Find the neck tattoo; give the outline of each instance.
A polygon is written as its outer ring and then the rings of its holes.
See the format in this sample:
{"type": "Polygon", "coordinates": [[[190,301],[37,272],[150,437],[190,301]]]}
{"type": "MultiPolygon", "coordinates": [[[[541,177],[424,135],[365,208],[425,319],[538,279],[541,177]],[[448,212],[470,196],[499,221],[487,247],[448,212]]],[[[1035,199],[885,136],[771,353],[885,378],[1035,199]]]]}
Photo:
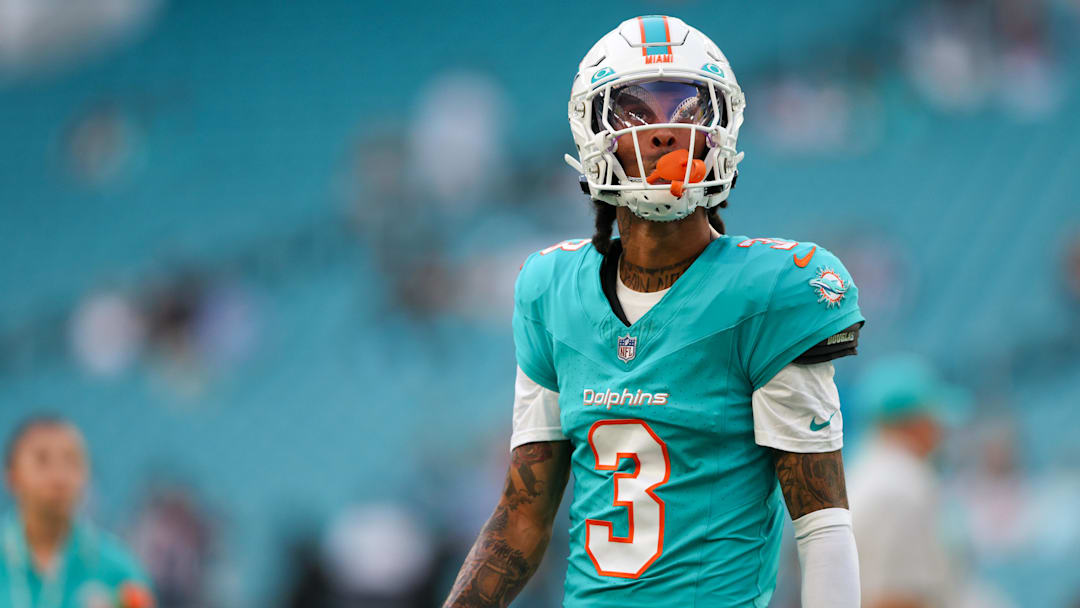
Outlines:
{"type": "Polygon", "coordinates": [[[697,254],[676,263],[658,268],[649,268],[637,265],[627,261],[624,256],[620,257],[619,266],[620,278],[625,286],[635,291],[642,292],[656,292],[671,287],[674,283],[696,259],[697,254]]]}

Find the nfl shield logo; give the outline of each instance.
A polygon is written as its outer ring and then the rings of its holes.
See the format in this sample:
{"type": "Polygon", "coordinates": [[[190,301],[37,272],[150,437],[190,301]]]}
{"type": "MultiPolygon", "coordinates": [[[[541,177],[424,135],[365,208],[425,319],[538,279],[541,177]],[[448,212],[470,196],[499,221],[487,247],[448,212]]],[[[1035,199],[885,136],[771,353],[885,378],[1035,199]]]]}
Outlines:
{"type": "Polygon", "coordinates": [[[633,337],[628,334],[624,337],[618,337],[617,344],[617,354],[619,359],[624,362],[628,362],[636,357],[636,350],[637,338],[633,337]]]}

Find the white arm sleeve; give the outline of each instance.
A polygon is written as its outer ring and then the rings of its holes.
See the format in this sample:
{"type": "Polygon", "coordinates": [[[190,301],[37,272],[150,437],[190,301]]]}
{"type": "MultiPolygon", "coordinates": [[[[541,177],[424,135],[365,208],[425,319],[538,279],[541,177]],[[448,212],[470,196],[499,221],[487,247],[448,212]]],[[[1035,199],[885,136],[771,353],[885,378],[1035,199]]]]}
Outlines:
{"type": "Polygon", "coordinates": [[[559,393],[546,389],[529,378],[519,367],[516,374],[512,437],[510,446],[511,450],[523,444],[540,441],[553,441],[566,439],[562,432],[558,399],[559,393]]]}
{"type": "Polygon", "coordinates": [[[781,369],[771,380],[752,394],[752,404],[756,444],[789,452],[802,453],[832,452],[843,446],[843,423],[832,361],[807,365],[790,364],[781,369]]]}
{"type": "Polygon", "coordinates": [[[803,608],[858,608],[860,604],[859,561],[852,527],[850,510],[839,508],[827,508],[810,513],[793,521],[802,573],[801,594],[803,608]]]}

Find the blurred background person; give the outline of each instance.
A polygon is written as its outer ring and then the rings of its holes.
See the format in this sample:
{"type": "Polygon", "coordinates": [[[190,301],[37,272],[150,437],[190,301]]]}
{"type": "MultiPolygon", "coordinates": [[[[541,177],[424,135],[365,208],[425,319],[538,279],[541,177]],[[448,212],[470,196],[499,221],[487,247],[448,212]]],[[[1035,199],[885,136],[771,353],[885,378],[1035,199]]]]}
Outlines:
{"type": "Polygon", "coordinates": [[[76,514],[89,478],[89,464],[83,437],[74,426],[60,418],[39,417],[29,419],[17,428],[6,448],[6,483],[15,500],[16,509],[5,517],[3,524],[3,567],[0,571],[0,606],[7,608],[153,608],[154,601],[142,572],[133,558],[118,540],[88,522],[79,520],[76,514]]]}
{"type": "Polygon", "coordinates": [[[146,501],[137,517],[131,535],[132,546],[150,577],[160,608],[209,608],[222,605],[214,592],[211,567],[218,564],[213,561],[217,537],[214,523],[190,490],[180,484],[159,484],[149,490],[146,501]]]}
{"type": "Polygon", "coordinates": [[[940,509],[940,492],[938,475],[930,461],[942,438],[941,422],[935,409],[941,398],[932,369],[915,356],[890,358],[876,363],[860,381],[861,402],[870,408],[876,418],[877,432],[863,452],[851,464],[849,495],[859,555],[863,603],[868,608],[927,608],[945,606],[950,577],[948,557],[938,532],[940,509]]]}
{"type": "Polygon", "coordinates": [[[444,552],[428,529],[427,519],[421,519],[410,509],[399,503],[355,504],[334,517],[327,528],[320,533],[302,535],[291,542],[292,576],[283,589],[279,605],[285,608],[429,608],[438,602],[440,565],[444,552]]]}
{"type": "Polygon", "coordinates": [[[970,607],[993,608],[1008,606],[991,588],[970,579],[965,564],[952,554],[943,528],[946,523],[941,474],[934,460],[949,428],[954,426],[964,417],[969,398],[963,390],[945,383],[925,359],[913,354],[893,354],[875,361],[860,377],[856,391],[859,404],[873,417],[875,429],[854,459],[850,469],[849,495],[859,556],[864,608],[911,608],[970,607]]]}

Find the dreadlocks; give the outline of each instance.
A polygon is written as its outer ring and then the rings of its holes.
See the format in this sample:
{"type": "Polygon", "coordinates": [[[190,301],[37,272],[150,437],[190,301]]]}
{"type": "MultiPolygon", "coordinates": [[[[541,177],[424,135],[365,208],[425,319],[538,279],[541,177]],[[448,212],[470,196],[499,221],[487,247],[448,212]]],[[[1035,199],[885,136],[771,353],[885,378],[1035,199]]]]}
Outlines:
{"type": "Polygon", "coordinates": [[[720,208],[727,208],[727,200],[723,200],[717,206],[707,209],[707,217],[710,224],[718,233],[722,235],[726,234],[726,227],[718,212],[720,208]]]}
{"type": "Polygon", "coordinates": [[[616,210],[616,206],[608,204],[599,200],[592,199],[592,203],[594,207],[595,219],[595,232],[591,240],[594,247],[601,255],[606,256],[610,248],[615,222],[617,218],[616,210]]]}
{"type": "MultiPolygon", "coordinates": [[[[592,238],[592,244],[597,251],[606,256],[610,248],[615,222],[617,218],[617,207],[593,198],[592,203],[594,207],[595,219],[595,232],[592,238]]],[[[726,234],[726,229],[723,221],[719,215],[718,210],[727,207],[727,201],[725,200],[707,210],[707,217],[710,225],[720,234],[726,234]]]]}

